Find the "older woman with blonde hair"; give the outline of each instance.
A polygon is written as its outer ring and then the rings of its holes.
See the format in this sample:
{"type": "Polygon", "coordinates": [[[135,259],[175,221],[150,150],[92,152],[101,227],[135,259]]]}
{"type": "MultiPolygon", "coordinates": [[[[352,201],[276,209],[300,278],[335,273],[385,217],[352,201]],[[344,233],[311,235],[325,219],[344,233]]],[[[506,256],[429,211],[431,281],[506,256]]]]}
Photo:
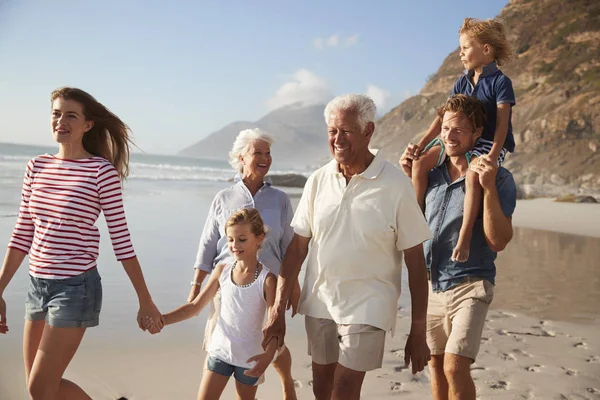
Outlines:
{"type": "MultiPolygon", "coordinates": [[[[238,172],[233,185],[217,193],[211,205],[200,241],[196,262],[194,266],[195,270],[188,301],[192,301],[200,292],[202,281],[219,264],[231,256],[228,251],[227,238],[224,233],[225,224],[230,215],[242,208],[257,208],[269,230],[259,254],[259,261],[274,274],[278,275],[284,254],[294,234],[290,225],[293,215],[292,205],[288,195],[282,191],[274,188],[265,178],[271,166],[272,160],[270,149],[273,142],[272,137],[260,129],[247,129],[241,131],[236,138],[230,153],[229,163],[238,172]]],[[[283,346],[273,364],[281,377],[285,399],[296,399],[294,383],[291,374],[291,355],[288,349],[283,346]]],[[[219,295],[216,295],[206,327],[204,345],[208,345],[219,310],[219,295]]],[[[295,313],[300,293],[300,288],[297,283],[290,305],[295,313]]]]}

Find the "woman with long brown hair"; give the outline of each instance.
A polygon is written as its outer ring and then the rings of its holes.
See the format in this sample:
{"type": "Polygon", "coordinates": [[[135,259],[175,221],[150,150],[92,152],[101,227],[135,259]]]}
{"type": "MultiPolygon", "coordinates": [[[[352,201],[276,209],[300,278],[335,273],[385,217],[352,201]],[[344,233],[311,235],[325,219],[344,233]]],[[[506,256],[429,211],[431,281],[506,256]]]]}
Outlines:
{"type": "Polygon", "coordinates": [[[89,94],[79,89],[66,87],[54,91],[51,96],[51,125],[53,137],[60,146],[56,155],[44,154],[30,160],[26,168],[18,218],[0,273],[0,333],[7,333],[6,305],[1,296],[25,257],[29,254],[30,285],[27,297],[24,333],[24,358],[27,386],[31,399],[90,399],[86,392],[74,383],[62,378],[63,374],[77,350],[87,328],[98,325],[102,299],[102,288],[96,262],[99,250],[99,231],[94,225],[101,211],[105,217],[116,257],[122,264],[139,298],[138,326],[143,329],[141,322],[145,316],[157,321],[152,330],[159,331],[163,325],[162,318],[149,293],[131,242],[123,207],[121,181],[127,177],[130,139],[127,125],[89,94]]]}

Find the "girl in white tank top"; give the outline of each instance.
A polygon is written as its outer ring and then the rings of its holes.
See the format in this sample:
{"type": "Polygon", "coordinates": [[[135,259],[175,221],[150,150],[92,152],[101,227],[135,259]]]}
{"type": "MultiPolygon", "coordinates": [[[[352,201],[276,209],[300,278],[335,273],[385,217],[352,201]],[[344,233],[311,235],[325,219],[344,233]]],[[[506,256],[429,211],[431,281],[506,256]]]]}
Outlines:
{"type": "Polygon", "coordinates": [[[163,315],[165,325],[183,321],[199,314],[221,288],[221,305],[216,328],[212,335],[208,348],[209,355],[200,386],[198,399],[214,399],[220,397],[231,375],[242,385],[236,384],[238,399],[255,399],[257,388],[256,384],[276,354],[277,341],[271,341],[264,351],[261,346],[263,325],[267,309],[274,304],[276,285],[276,277],[258,262],[257,253],[265,237],[266,229],[258,211],[254,209],[243,209],[230,216],[225,227],[229,248],[234,260],[232,263],[215,266],[205,287],[192,303],[187,303],[173,311],[163,315]]]}

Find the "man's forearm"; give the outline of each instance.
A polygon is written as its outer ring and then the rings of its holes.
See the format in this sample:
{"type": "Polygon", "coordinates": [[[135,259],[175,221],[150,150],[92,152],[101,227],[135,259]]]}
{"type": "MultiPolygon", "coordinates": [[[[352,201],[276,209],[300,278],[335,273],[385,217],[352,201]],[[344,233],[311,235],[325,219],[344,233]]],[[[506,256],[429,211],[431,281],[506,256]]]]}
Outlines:
{"type": "Polygon", "coordinates": [[[412,319],[412,323],[421,325],[426,323],[428,296],[428,287],[424,254],[422,244],[404,251],[405,261],[407,266],[411,299],[412,319]]]}
{"type": "Polygon", "coordinates": [[[298,279],[298,277],[302,264],[306,258],[307,252],[297,246],[294,246],[294,242],[292,242],[284,257],[277,281],[277,288],[275,300],[273,308],[278,312],[285,312],[285,309],[292,290],[298,279]]]}
{"type": "Polygon", "coordinates": [[[511,219],[505,216],[501,207],[496,186],[488,188],[484,188],[484,202],[483,225],[485,237],[488,244],[492,250],[497,252],[503,250],[508,243],[512,238],[513,232],[511,219]]]}

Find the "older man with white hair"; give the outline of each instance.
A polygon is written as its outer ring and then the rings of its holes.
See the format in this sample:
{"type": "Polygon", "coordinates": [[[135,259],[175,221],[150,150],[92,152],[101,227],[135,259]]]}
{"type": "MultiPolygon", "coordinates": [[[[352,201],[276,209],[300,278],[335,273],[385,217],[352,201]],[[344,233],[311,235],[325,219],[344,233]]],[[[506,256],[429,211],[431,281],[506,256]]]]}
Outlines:
{"type": "Polygon", "coordinates": [[[393,332],[397,317],[397,304],[401,287],[401,267],[403,258],[407,265],[412,304],[412,323],[405,350],[405,364],[412,362],[413,373],[422,370],[429,360],[429,350],[426,343],[426,314],[428,290],[422,243],[432,236],[418,205],[410,180],[397,168],[369,150],[368,146],[375,129],[375,104],[369,97],[358,94],[347,94],[334,98],[325,109],[330,149],[334,159],[311,175],[307,182],[292,223],[294,237],[288,247],[281,266],[275,303],[264,331],[263,345],[275,339],[282,343],[285,332],[285,307],[292,292],[302,264],[308,255],[307,268],[298,311],[305,316],[309,353],[312,357],[314,395],[318,399],[359,399],[365,373],[381,367],[386,332],[393,332]]]}

